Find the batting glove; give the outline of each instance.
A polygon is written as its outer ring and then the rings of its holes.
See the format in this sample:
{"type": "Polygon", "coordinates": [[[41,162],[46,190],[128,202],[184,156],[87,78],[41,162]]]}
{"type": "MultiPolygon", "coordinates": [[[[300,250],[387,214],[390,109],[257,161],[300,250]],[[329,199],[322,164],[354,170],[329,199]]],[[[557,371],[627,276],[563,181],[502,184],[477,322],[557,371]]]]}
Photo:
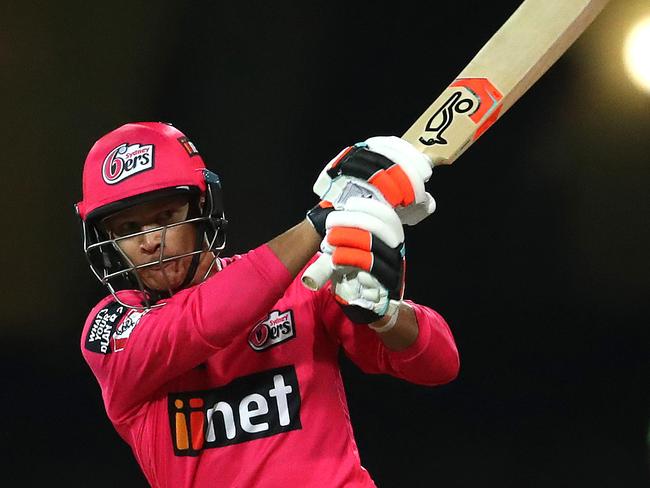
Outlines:
{"type": "Polygon", "coordinates": [[[401,301],[390,298],[390,294],[387,288],[378,280],[369,273],[360,270],[356,270],[345,274],[335,273],[332,277],[331,290],[336,300],[341,306],[343,311],[352,322],[368,324],[377,321],[382,317],[393,317],[399,308],[401,301]]]}
{"type": "Polygon", "coordinates": [[[405,271],[404,234],[401,222],[393,209],[384,203],[370,199],[353,197],[346,202],[341,210],[331,211],[326,220],[326,236],[321,245],[321,252],[330,258],[332,274],[332,292],[348,317],[355,322],[362,323],[375,322],[385,315],[392,315],[403,296],[405,271]]]}
{"type": "Polygon", "coordinates": [[[337,209],[351,197],[358,196],[375,198],[388,204],[395,208],[403,224],[414,225],[435,211],[435,200],[424,188],[432,173],[432,166],[429,158],[403,139],[393,136],[385,137],[381,136],[368,139],[364,142],[346,148],[327,164],[319,176],[313,188],[315,192],[322,200],[330,202],[337,209]]]}

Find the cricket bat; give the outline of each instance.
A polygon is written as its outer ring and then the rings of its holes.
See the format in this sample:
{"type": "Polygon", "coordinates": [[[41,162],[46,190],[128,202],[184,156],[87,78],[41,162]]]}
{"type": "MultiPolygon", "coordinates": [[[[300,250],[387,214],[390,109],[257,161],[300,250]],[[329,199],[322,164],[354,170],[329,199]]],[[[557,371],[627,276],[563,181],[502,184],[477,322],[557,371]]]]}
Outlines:
{"type": "MultiPolygon", "coordinates": [[[[525,0],[504,24],[482,48],[457,77],[412,125],[402,137],[430,158],[433,166],[452,163],[480,137],[549,69],[576,40],[602,10],[609,0],[525,0]]],[[[303,273],[302,282],[306,287],[315,290],[320,288],[332,274],[332,266],[328,255],[324,254],[303,273]]]]}

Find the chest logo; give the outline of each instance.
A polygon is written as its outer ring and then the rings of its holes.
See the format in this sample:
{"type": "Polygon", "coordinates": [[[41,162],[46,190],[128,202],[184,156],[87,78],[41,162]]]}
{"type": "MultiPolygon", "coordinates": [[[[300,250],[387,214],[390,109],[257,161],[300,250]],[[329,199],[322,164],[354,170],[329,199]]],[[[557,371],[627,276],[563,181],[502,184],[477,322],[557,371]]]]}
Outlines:
{"type": "Polygon", "coordinates": [[[266,319],[255,325],[249,334],[248,338],[248,342],[254,351],[262,351],[287,341],[295,337],[295,328],[292,310],[282,311],[274,310],[269,313],[266,319]]]}
{"type": "Polygon", "coordinates": [[[198,456],[205,449],[223,447],[268,437],[302,428],[300,417],[301,398],[295,367],[290,365],[237,378],[225,385],[208,390],[172,393],[168,397],[168,409],[174,452],[176,456],[198,456]]]}

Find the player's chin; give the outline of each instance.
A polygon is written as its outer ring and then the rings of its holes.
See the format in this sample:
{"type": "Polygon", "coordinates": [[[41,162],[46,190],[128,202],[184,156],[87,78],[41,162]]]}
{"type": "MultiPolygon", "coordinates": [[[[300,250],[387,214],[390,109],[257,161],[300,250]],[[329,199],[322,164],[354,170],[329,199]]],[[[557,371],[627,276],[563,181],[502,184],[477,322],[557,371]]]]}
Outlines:
{"type": "Polygon", "coordinates": [[[146,287],[152,290],[161,291],[176,290],[181,286],[185,278],[187,268],[179,263],[172,261],[164,265],[141,270],[141,277],[146,287]]]}

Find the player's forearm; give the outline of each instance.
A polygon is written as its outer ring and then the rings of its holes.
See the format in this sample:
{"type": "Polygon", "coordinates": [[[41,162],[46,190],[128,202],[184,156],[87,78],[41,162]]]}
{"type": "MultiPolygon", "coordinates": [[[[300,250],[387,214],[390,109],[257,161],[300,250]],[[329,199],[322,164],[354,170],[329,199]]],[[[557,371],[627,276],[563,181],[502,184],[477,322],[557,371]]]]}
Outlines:
{"type": "MultiPolygon", "coordinates": [[[[385,346],[384,355],[386,361],[391,364],[394,371],[398,372],[398,376],[415,383],[426,385],[437,385],[446,383],[453,380],[459,373],[459,354],[453,336],[446,322],[442,316],[430,308],[409,302],[413,316],[407,313],[399,319],[406,320],[407,325],[412,318],[417,322],[418,332],[415,341],[406,348],[399,350],[391,349],[384,338],[377,334],[385,346]]],[[[400,322],[394,327],[403,326],[406,322],[400,322]]],[[[404,333],[398,329],[395,334],[404,333]]],[[[388,340],[396,340],[395,336],[388,340]]],[[[390,331],[383,335],[388,336],[390,331]]]]}
{"type": "Polygon", "coordinates": [[[312,225],[306,219],[301,222],[287,231],[268,242],[268,246],[289,271],[294,278],[303,268],[319,249],[321,238],[312,225]]]}

